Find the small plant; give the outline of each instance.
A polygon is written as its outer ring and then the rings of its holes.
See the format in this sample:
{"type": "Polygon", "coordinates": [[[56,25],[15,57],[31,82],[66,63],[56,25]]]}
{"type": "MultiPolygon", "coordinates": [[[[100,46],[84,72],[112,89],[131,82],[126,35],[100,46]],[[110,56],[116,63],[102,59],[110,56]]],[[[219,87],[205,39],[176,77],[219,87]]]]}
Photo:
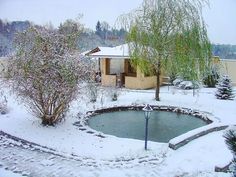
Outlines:
{"type": "Polygon", "coordinates": [[[119,88],[115,87],[113,88],[111,88],[111,93],[110,97],[111,95],[111,100],[113,101],[117,101],[119,94],[119,88]]]}
{"type": "Polygon", "coordinates": [[[117,93],[113,93],[112,97],[112,101],[117,101],[118,95],[117,93]]]}
{"type": "Polygon", "coordinates": [[[232,100],[234,99],[234,96],[231,82],[230,78],[226,75],[225,75],[220,79],[219,83],[216,88],[217,88],[217,90],[215,94],[215,95],[217,99],[232,100]]]}
{"type": "Polygon", "coordinates": [[[88,96],[90,100],[90,102],[94,102],[93,103],[97,101],[98,93],[98,84],[94,82],[89,82],[91,83],[88,83],[87,87],[88,93],[87,91],[88,95],[88,96]]]}
{"type": "Polygon", "coordinates": [[[110,96],[111,100],[112,101],[117,101],[119,94],[119,89],[116,87],[107,87],[106,92],[109,98],[110,96]]]}
{"type": "Polygon", "coordinates": [[[100,102],[102,108],[104,104],[104,90],[102,88],[101,93],[100,102]]]}
{"type": "Polygon", "coordinates": [[[6,96],[5,96],[3,91],[1,91],[0,94],[0,114],[6,114],[8,110],[7,109],[7,100],[6,96]]]}

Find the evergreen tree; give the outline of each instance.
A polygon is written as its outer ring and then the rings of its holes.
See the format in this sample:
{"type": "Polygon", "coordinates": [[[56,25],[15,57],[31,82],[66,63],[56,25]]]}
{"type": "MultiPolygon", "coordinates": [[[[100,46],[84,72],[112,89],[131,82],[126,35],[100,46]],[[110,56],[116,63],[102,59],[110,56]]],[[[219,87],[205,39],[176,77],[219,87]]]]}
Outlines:
{"type": "Polygon", "coordinates": [[[101,24],[99,20],[96,25],[96,30],[95,34],[96,34],[101,37],[102,31],[101,24]]]}
{"type": "Polygon", "coordinates": [[[231,81],[229,77],[230,76],[224,75],[219,82],[219,84],[217,86],[217,90],[215,94],[215,95],[217,99],[232,100],[234,98],[234,94],[233,93],[231,81]]]}

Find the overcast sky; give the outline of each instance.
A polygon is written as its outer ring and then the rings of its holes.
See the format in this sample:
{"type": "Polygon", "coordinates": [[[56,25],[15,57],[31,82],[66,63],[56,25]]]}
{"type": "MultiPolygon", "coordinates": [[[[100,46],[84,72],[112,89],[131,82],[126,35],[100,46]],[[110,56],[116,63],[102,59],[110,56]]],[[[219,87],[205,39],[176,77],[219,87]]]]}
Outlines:
{"type": "MultiPolygon", "coordinates": [[[[103,21],[107,21],[112,27],[117,17],[121,14],[126,13],[133,9],[137,7],[141,4],[142,0],[0,0],[0,19],[6,19],[10,21],[17,20],[28,20],[33,22],[37,24],[45,24],[51,22],[57,27],[61,21],[62,22],[69,18],[75,19],[79,14],[83,14],[83,17],[81,21],[87,27],[94,29],[98,20],[103,21]]],[[[210,8],[204,8],[204,14],[205,20],[208,26],[208,34],[210,39],[212,43],[231,44],[236,44],[236,0],[210,0],[210,8]]]]}

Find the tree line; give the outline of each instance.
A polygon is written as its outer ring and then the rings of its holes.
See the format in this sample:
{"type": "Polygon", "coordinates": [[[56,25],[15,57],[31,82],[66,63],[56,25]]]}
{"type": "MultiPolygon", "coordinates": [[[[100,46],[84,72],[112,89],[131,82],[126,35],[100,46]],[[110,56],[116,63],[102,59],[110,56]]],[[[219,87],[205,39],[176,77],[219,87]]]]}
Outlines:
{"type": "Polygon", "coordinates": [[[96,34],[101,37],[101,38],[105,40],[109,39],[111,40],[124,39],[126,34],[127,34],[127,31],[123,28],[118,29],[114,28],[111,28],[109,24],[108,23],[104,21],[102,22],[98,21],[96,25],[96,29],[95,34],[96,34]]]}
{"type": "MultiPolygon", "coordinates": [[[[110,26],[107,22],[103,21],[98,21],[95,27],[95,31],[94,31],[90,29],[84,29],[81,33],[79,37],[80,39],[78,42],[78,46],[80,49],[80,51],[84,51],[99,46],[114,46],[119,45],[125,42],[126,34],[127,36],[127,31],[123,28],[117,29],[110,26]]],[[[28,21],[15,21],[11,22],[5,21],[0,19],[0,57],[9,55],[13,50],[13,41],[17,32],[21,32],[25,30],[30,26],[30,22],[28,21]]],[[[236,45],[222,44],[212,44],[212,53],[214,56],[218,56],[223,59],[236,59],[236,45]]]]}
{"type": "MultiPolygon", "coordinates": [[[[82,52],[98,46],[110,46],[108,47],[119,45],[125,42],[125,36],[127,32],[122,28],[118,29],[114,28],[111,27],[107,22],[103,21],[102,22],[98,21],[96,25],[96,30],[94,31],[90,29],[83,28],[83,29],[78,37],[77,46],[78,46],[80,51],[82,52]]],[[[4,21],[0,19],[0,57],[9,55],[14,51],[14,47],[13,42],[16,35],[16,33],[25,31],[26,30],[30,27],[31,23],[32,22],[26,21],[14,21],[12,22],[4,21]]],[[[51,24],[47,27],[54,28],[51,24]]],[[[37,25],[35,26],[39,26],[41,25],[37,25]]]]}
{"type": "Polygon", "coordinates": [[[213,55],[218,56],[222,59],[236,59],[236,45],[231,45],[227,44],[229,45],[223,44],[212,44],[212,47],[213,55]]]}
{"type": "Polygon", "coordinates": [[[12,52],[13,48],[13,40],[17,32],[20,32],[25,30],[30,26],[30,22],[28,21],[14,21],[12,22],[4,21],[0,19],[0,57],[2,56],[6,56],[10,53],[12,52]]]}

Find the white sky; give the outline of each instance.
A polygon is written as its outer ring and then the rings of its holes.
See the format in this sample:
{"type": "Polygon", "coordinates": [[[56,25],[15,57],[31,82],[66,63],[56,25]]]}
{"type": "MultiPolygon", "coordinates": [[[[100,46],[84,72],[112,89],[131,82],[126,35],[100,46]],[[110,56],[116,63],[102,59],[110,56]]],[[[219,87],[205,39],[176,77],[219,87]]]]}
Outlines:
{"type": "MultiPolygon", "coordinates": [[[[79,14],[83,14],[83,17],[81,21],[87,27],[94,29],[98,20],[102,21],[106,21],[112,26],[119,15],[126,13],[135,8],[142,3],[142,0],[36,0],[0,0],[0,19],[6,19],[10,21],[17,20],[28,20],[33,22],[37,24],[45,24],[51,22],[57,27],[61,21],[62,22],[69,18],[75,19],[79,14]]],[[[210,39],[213,43],[236,44],[236,0],[210,0],[210,8],[204,8],[204,14],[205,20],[208,26],[208,34],[210,39]]]]}

